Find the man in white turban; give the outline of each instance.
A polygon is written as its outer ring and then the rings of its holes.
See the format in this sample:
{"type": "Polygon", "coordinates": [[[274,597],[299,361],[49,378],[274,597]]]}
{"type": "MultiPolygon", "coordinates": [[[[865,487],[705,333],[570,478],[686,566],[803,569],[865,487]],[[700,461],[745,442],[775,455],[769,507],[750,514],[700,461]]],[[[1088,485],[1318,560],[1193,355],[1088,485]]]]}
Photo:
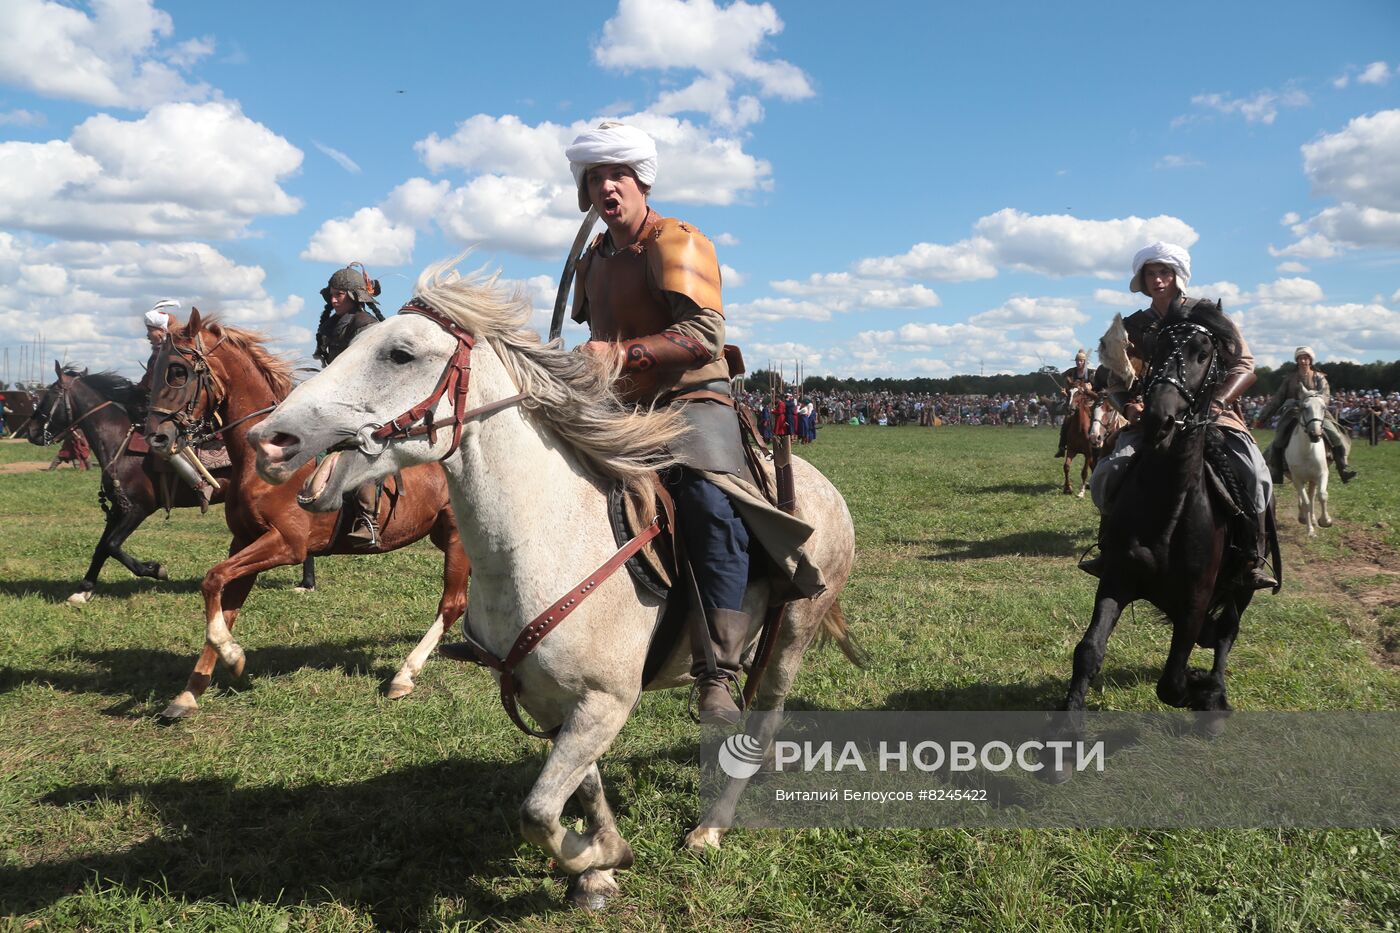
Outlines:
{"type": "MultiPolygon", "coordinates": [[[[1187,315],[1199,306],[1201,313],[1217,312],[1229,328],[1234,326],[1215,303],[1185,296],[1184,290],[1191,276],[1191,259],[1185,247],[1156,241],[1135,253],[1130,290],[1149,296],[1151,305],[1121,321],[1127,335],[1127,359],[1132,371],[1112,371],[1106,388],[1110,402],[1129,423],[1120,433],[1113,452],[1099,461],[1091,480],[1093,499],[1102,514],[1107,515],[1128,464],[1142,444],[1142,429],[1136,425],[1144,409],[1145,376],[1152,359],[1157,336],[1169,315],[1187,315]]],[[[1266,523],[1272,507],[1272,481],[1267,467],[1246,423],[1238,400],[1255,380],[1253,353],[1235,327],[1238,357],[1221,377],[1210,409],[1214,426],[1220,428],[1225,447],[1237,475],[1252,493],[1252,506],[1257,525],[1253,553],[1246,556],[1247,575],[1244,583],[1254,589],[1272,589],[1278,585],[1265,563],[1267,550],[1266,523]]],[[[1103,555],[1081,562],[1080,568],[1097,577],[1102,570],[1103,555]]]]}
{"type": "MultiPolygon", "coordinates": [[[[566,150],[581,212],[595,207],[607,229],[595,238],[576,266],[572,318],[590,325],[590,340],[580,348],[621,369],[616,391],[625,399],[643,406],[677,407],[690,427],[669,451],[682,464],[664,477],[676,505],[677,527],[694,577],[702,612],[691,613],[693,665],[702,717],[734,722],[740,714],[730,689],[737,684],[744,649],[755,627],[742,605],[749,578],[751,540],[766,551],[779,572],[775,593],[790,598],[816,595],[826,587],[819,572],[802,550],[812,526],[769,506],[750,482],[730,385],[731,370],[726,352],[720,269],[712,242],[692,225],[658,214],[647,201],[658,172],[655,141],[638,128],[611,121],[581,133],[566,150]]],[[[443,654],[470,659],[469,651],[448,645],[443,654]]]]}
{"type": "Polygon", "coordinates": [[[1356,477],[1357,471],[1348,467],[1350,440],[1340,426],[1330,408],[1330,387],[1325,373],[1314,368],[1315,354],[1311,347],[1303,346],[1295,350],[1296,370],[1285,377],[1276,392],[1257,417],[1254,424],[1255,428],[1265,426],[1272,415],[1282,409],[1273,440],[1265,456],[1274,484],[1283,482],[1284,454],[1292,432],[1297,427],[1297,410],[1296,403],[1310,394],[1319,394],[1323,397],[1324,411],[1322,431],[1331,451],[1340,476],[1344,484],[1356,477]]]}
{"type": "Polygon", "coordinates": [[[178,326],[179,322],[176,316],[181,308],[180,302],[169,298],[158,301],[149,311],[145,312],[144,319],[148,340],[153,348],[158,349],[172,326],[178,326]]]}

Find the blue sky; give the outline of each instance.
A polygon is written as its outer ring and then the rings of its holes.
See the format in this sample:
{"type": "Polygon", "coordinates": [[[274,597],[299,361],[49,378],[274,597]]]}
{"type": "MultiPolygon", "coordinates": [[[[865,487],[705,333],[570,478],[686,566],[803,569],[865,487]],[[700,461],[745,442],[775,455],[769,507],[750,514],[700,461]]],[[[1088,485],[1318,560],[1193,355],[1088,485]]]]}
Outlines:
{"type": "Polygon", "coordinates": [[[136,374],[145,355],[139,312],[166,295],[269,332],[287,354],[309,358],[322,285],[335,267],[360,259],[384,282],[386,310],[398,307],[421,266],[467,247],[529,292],[543,324],[578,216],[562,146],[604,115],[633,122],[658,136],[661,157],[653,205],[696,224],[716,241],[725,273],[726,316],[751,365],[802,359],[809,374],[906,376],[1030,370],[1092,346],[1114,313],[1142,306],[1126,289],[1131,253],[1153,238],[1179,241],[1193,252],[1193,294],[1223,298],[1263,362],[1275,365],[1309,342],[1323,359],[1400,359],[1400,5],[1391,2],[1178,4],[1156,10],[1122,4],[626,1],[614,3],[415,4],[4,0],[0,17],[0,344],[13,348],[43,333],[53,355],[136,374]]]}

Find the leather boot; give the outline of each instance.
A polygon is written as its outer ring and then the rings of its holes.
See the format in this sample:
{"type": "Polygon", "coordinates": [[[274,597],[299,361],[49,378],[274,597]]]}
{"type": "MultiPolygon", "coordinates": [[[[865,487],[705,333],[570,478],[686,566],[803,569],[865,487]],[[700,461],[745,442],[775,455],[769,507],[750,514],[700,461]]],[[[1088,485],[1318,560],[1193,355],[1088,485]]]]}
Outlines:
{"type": "Polygon", "coordinates": [[[1255,537],[1253,554],[1247,556],[1245,579],[1246,586],[1252,590],[1275,589],[1280,584],[1270,571],[1267,562],[1269,551],[1267,531],[1267,519],[1272,507],[1271,502],[1268,507],[1257,516],[1257,529],[1255,537]]]}
{"type": "Polygon", "coordinates": [[[371,482],[360,485],[352,500],[347,498],[343,507],[352,505],[356,512],[352,520],[351,529],[345,538],[358,550],[373,550],[379,546],[377,531],[377,493],[375,484],[371,482]]]}
{"type": "Polygon", "coordinates": [[[733,610],[714,609],[705,611],[703,631],[697,624],[692,631],[693,673],[699,698],[699,722],[736,724],[742,713],[733,696],[740,683],[739,676],[744,648],[751,622],[748,614],[733,610]]]}
{"type": "Polygon", "coordinates": [[[1079,561],[1078,568],[1096,578],[1100,577],[1104,566],[1103,543],[1103,533],[1106,522],[1105,518],[1101,515],[1097,537],[1097,552],[1079,561]]]}
{"type": "Polygon", "coordinates": [[[1348,468],[1346,449],[1343,445],[1334,445],[1332,449],[1333,458],[1338,470],[1339,475],[1344,485],[1358,475],[1357,471],[1348,468]]]}

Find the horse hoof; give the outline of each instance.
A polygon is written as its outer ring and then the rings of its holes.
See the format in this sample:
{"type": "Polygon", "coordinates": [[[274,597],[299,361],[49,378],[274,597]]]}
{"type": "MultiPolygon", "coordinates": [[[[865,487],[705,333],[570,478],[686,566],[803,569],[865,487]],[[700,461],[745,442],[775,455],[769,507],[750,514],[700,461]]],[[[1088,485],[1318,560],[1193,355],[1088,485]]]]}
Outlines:
{"type": "Polygon", "coordinates": [[[1320,527],[1331,527],[1333,524],[1332,520],[1329,519],[1321,520],[1317,523],[1320,527]]]}
{"type": "Polygon", "coordinates": [[[169,575],[167,570],[162,564],[157,564],[153,574],[156,579],[162,581],[169,581],[169,575]]]}
{"type": "Polygon", "coordinates": [[[302,594],[311,593],[315,591],[314,587],[307,587],[299,585],[293,588],[294,593],[302,594]]]}
{"type": "Polygon", "coordinates": [[[686,836],[685,843],[687,850],[696,855],[702,855],[711,850],[718,850],[721,846],[723,832],[719,828],[701,826],[695,828],[686,836]]]}
{"type": "Polygon", "coordinates": [[[197,704],[192,702],[186,703],[177,700],[170,704],[160,713],[158,718],[164,721],[171,722],[193,716],[197,711],[197,704]]]}
{"type": "Polygon", "coordinates": [[[68,597],[67,601],[70,605],[81,606],[89,602],[93,597],[93,592],[90,590],[82,590],[74,593],[68,597]]]}
{"type": "Polygon", "coordinates": [[[407,696],[413,692],[415,685],[411,680],[406,681],[395,679],[389,685],[386,691],[387,699],[396,700],[407,696]]]}
{"type": "Polygon", "coordinates": [[[1066,486],[1066,487],[1062,488],[1062,493],[1066,495],[1072,495],[1073,491],[1070,487],[1066,486]]]}
{"type": "Polygon", "coordinates": [[[589,869],[581,874],[570,878],[567,895],[570,902],[574,907],[591,912],[597,912],[606,909],[609,899],[620,891],[611,870],[589,869]]]}
{"type": "Polygon", "coordinates": [[[226,653],[221,653],[221,657],[227,666],[231,675],[235,680],[243,677],[246,665],[246,655],[241,646],[235,645],[226,653]]]}

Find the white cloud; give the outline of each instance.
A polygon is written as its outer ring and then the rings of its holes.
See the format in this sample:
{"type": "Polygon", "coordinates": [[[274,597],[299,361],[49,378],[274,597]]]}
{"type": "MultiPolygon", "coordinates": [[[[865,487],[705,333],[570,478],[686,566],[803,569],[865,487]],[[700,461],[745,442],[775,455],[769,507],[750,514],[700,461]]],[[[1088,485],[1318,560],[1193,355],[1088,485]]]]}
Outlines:
{"type": "Polygon", "coordinates": [[[93,15],[54,0],[8,0],[0,6],[0,81],[49,97],[69,99],[104,107],[147,108],[163,102],[201,100],[210,97],[211,89],[204,83],[189,83],[179,71],[212,50],[212,40],[189,40],[162,54],[158,43],[171,37],[175,29],[170,16],[154,7],[153,0],[97,0],[92,4],[93,15]]]}
{"type": "Polygon", "coordinates": [[[722,232],[712,238],[714,243],[719,246],[732,247],[740,245],[740,240],[729,232],[722,232]]]}
{"type": "Polygon", "coordinates": [[[397,266],[411,262],[416,233],[411,225],[393,224],[379,207],[361,208],[349,219],[334,219],[324,222],[313,235],[307,247],[299,256],[304,260],[343,265],[355,261],[384,266],[397,266]]]}
{"type": "Polygon", "coordinates": [[[1117,289],[1099,288],[1094,291],[1093,300],[1097,303],[1113,307],[1134,308],[1139,308],[1148,301],[1145,297],[1128,291],[1124,289],[1117,289]]]}
{"type": "Polygon", "coordinates": [[[0,143],[0,176],[8,181],[0,191],[0,225],[77,238],[106,236],[155,238],[238,237],[258,214],[290,214],[300,209],[301,202],[284,191],[279,184],[299,168],[303,154],[283,138],[243,115],[236,103],[212,102],[204,104],[162,104],[135,121],[123,121],[101,113],[78,125],[66,141],[0,143]]]}
{"type": "Polygon", "coordinates": [[[781,280],[770,283],[773,290],[783,294],[820,302],[835,311],[878,308],[903,309],[930,308],[940,305],[939,296],[927,287],[858,276],[847,273],[812,274],[806,281],[781,280]]]}
{"type": "Polygon", "coordinates": [[[738,287],[743,285],[746,281],[747,277],[729,265],[721,263],[720,267],[722,284],[726,287],[738,287]]]}
{"type": "Polygon", "coordinates": [[[1294,261],[1286,261],[1279,264],[1276,268],[1279,273],[1301,274],[1309,271],[1309,267],[1302,263],[1294,261]]]}
{"type": "Polygon", "coordinates": [[[1284,214],[1280,221],[1281,224],[1285,226],[1290,226],[1299,222],[1301,218],[1297,212],[1290,211],[1284,214]]]}
{"type": "Polygon", "coordinates": [[[1161,170],[1203,166],[1203,162],[1188,155],[1176,154],[1166,154],[1155,163],[1154,168],[1161,170]]]}
{"type": "Polygon", "coordinates": [[[461,122],[451,136],[444,139],[433,133],[413,145],[427,169],[436,174],[454,168],[476,173],[514,174],[523,177],[572,185],[572,179],[563,153],[568,144],[585,126],[575,123],[575,129],[546,121],[532,127],[510,113],[496,118],[486,114],[477,114],[461,122]]]}
{"type": "Polygon", "coordinates": [[[854,267],[859,274],[877,276],[898,276],[935,281],[956,282],[996,277],[997,269],[990,256],[993,250],[990,242],[980,238],[964,240],[948,245],[923,242],[914,244],[908,252],[898,256],[878,257],[859,260],[854,267]]]}
{"type": "Polygon", "coordinates": [[[216,40],[211,36],[193,38],[177,44],[174,49],[165,56],[167,62],[181,68],[189,68],[200,60],[211,55],[216,49],[216,40]]]}
{"type": "Polygon", "coordinates": [[[0,125],[31,126],[43,125],[46,121],[44,114],[24,109],[16,109],[0,113],[0,125]]]}
{"type": "Polygon", "coordinates": [[[195,242],[151,243],[118,240],[101,242],[69,241],[41,243],[0,232],[0,330],[21,343],[42,333],[48,342],[71,359],[96,368],[115,368],[135,376],[148,353],[140,314],[158,297],[175,297],[186,310],[195,305],[205,312],[220,312],[231,324],[256,325],[274,322],[287,341],[299,330],[286,325],[305,305],[297,294],[277,300],[264,288],[265,272],[260,266],[238,264],[207,244],[195,242]]]}
{"type": "Polygon", "coordinates": [[[1301,146],[1305,170],[1315,195],[1332,198],[1340,202],[1290,227],[1297,241],[1281,249],[1269,248],[1273,255],[1309,259],[1328,258],[1348,248],[1400,249],[1400,108],[1354,118],[1343,129],[1301,146]]]}
{"type": "MultiPolygon", "coordinates": [[[[1199,107],[1227,115],[1240,115],[1249,123],[1273,124],[1281,107],[1295,108],[1305,106],[1310,103],[1310,97],[1304,92],[1293,87],[1280,92],[1265,90],[1248,97],[1234,97],[1227,94],[1211,93],[1194,96],[1191,102],[1199,107]]],[[[1179,125],[1189,118],[1177,118],[1173,125],[1179,125]]]]}
{"type": "Polygon", "coordinates": [[[830,306],[820,302],[802,301],[790,298],[761,298],[754,301],[728,305],[725,310],[726,318],[732,318],[742,326],[750,321],[774,322],[794,319],[818,321],[824,321],[832,319],[832,310],[830,306]]]}
{"type": "Polygon", "coordinates": [[[360,174],[362,170],[358,164],[349,156],[343,152],[313,139],[313,143],[320,152],[333,160],[342,168],[352,174],[360,174]]]}
{"type": "Polygon", "coordinates": [[[1387,63],[1383,61],[1375,61],[1366,66],[1357,77],[1358,83],[1377,85],[1383,84],[1388,81],[1392,73],[1387,63]]]}
{"type": "Polygon", "coordinates": [[[1316,282],[1301,278],[1281,278],[1272,283],[1261,285],[1254,294],[1257,301],[1264,302],[1320,302],[1324,297],[1322,289],[1316,282]]]}
{"type": "Polygon", "coordinates": [[[1400,355],[1400,312],[1376,303],[1366,304],[1355,303],[1332,305],[1302,300],[1265,300],[1236,316],[1259,363],[1275,366],[1292,358],[1293,348],[1303,344],[1314,346],[1322,360],[1337,359],[1358,360],[1393,359],[1400,355]]]}
{"type": "Polygon", "coordinates": [[[1350,73],[1343,73],[1332,80],[1332,86],[1336,89],[1345,89],[1350,83],[1350,73]]]}
{"type": "Polygon", "coordinates": [[[727,75],[745,78],[756,83],[761,94],[792,100],[810,97],[814,92],[804,72],[785,60],[759,58],[768,37],[780,33],[784,27],[774,8],[768,3],[752,4],[739,0],[722,9],[711,0],[620,0],[616,14],[604,24],[602,37],[594,49],[595,60],[604,67],[626,71],[641,69],[694,69],[705,75],[727,75]]]}
{"type": "Polygon", "coordinates": [[[1082,219],[1068,215],[1032,215],[1007,207],[974,223],[974,236],[951,245],[918,243],[903,255],[860,260],[854,265],[859,274],[903,277],[942,281],[959,281],[994,277],[1000,267],[1051,276],[1091,275],[1102,279],[1124,276],[1134,253],[1145,243],[1163,239],[1189,248],[1200,238],[1188,224],[1167,214],[1145,219],[1134,216],[1104,221],[1082,219]]]}
{"type": "Polygon", "coordinates": [[[1390,210],[1400,210],[1400,108],[1354,118],[1342,131],[1326,135],[1301,147],[1305,172],[1311,182],[1314,194],[1390,210]]]}

